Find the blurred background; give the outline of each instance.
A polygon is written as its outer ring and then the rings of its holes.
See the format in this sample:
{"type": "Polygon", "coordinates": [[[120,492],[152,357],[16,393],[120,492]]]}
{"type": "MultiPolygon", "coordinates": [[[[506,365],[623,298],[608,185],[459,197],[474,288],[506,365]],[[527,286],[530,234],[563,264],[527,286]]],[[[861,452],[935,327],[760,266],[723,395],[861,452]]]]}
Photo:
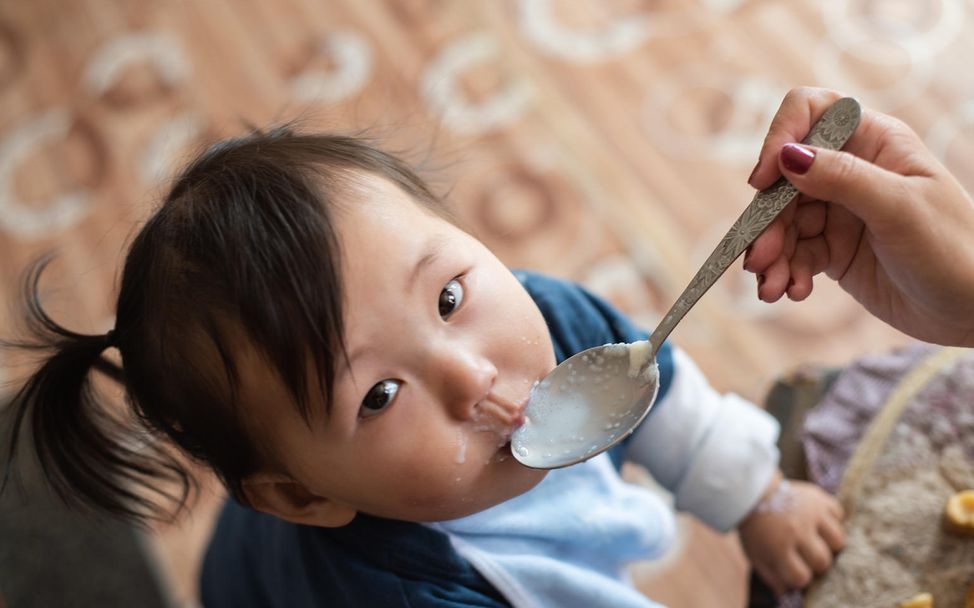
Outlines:
{"type": "MultiPolygon", "coordinates": [[[[652,328],[754,193],[746,183],[771,118],[787,89],[800,85],[828,86],[906,120],[968,188],[974,187],[974,78],[968,63],[974,44],[971,0],[512,0],[447,2],[442,0],[0,0],[0,331],[5,337],[16,329],[15,301],[25,264],[47,250],[59,253],[43,284],[45,304],[56,319],[81,332],[103,332],[111,327],[115,282],[126,244],[166,191],[169,176],[208,141],[295,118],[312,128],[367,134],[415,163],[505,262],[580,281],[652,328]]],[[[99,605],[117,605],[134,586],[147,594],[136,605],[196,605],[196,573],[222,491],[204,475],[204,495],[188,516],[171,525],[135,532],[89,516],[67,515],[27,481],[34,503],[5,495],[0,510],[0,593],[11,605],[95,605],[83,585],[100,588],[99,605]]],[[[774,378],[804,365],[836,365],[906,342],[902,336],[866,315],[841,290],[823,282],[806,303],[763,304],[739,261],[693,310],[672,337],[698,361],[715,386],[761,403],[774,378]]],[[[681,543],[666,560],[634,569],[638,586],[672,606],[742,606],[747,570],[736,541],[682,519],[681,543]]],[[[0,379],[8,396],[27,368],[10,353],[0,353],[0,379]]]]}

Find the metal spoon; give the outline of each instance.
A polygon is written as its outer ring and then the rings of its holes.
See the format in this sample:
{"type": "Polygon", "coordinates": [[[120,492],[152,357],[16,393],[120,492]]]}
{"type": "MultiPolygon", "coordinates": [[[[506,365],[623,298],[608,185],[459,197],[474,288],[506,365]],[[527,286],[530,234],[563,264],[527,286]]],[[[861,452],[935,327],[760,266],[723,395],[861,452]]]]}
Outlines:
{"type": "MultiPolygon", "coordinates": [[[[564,361],[533,389],[525,410],[526,422],[512,434],[512,453],[518,461],[528,467],[546,469],[563,467],[586,460],[612,447],[634,431],[650,410],[658,390],[657,352],[664,340],[692,307],[736,259],[798,194],[798,190],[782,177],[773,185],[755,196],[647,340],[628,344],[606,345],[585,350],[564,361]]],[[[833,103],[813,126],[803,143],[830,149],[840,149],[858,126],[862,109],[854,98],[843,98],[833,103]]]]}

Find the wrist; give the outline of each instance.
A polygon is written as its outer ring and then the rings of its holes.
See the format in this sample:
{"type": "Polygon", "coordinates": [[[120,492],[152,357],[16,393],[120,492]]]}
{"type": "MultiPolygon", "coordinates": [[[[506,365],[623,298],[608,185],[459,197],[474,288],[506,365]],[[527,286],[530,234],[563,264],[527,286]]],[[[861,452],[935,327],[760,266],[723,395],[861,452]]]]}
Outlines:
{"type": "Polygon", "coordinates": [[[781,511],[786,506],[787,498],[790,494],[789,484],[780,469],[776,469],[768,483],[764,491],[749,513],[748,517],[755,514],[761,513],[781,511]]]}

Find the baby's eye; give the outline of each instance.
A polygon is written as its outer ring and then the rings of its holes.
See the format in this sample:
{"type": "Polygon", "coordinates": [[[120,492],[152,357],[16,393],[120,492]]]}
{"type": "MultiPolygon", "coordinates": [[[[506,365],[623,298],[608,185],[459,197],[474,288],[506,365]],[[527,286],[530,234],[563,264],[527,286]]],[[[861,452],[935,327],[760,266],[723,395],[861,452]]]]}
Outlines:
{"type": "Polygon", "coordinates": [[[464,290],[462,285],[457,279],[453,279],[446,284],[440,293],[438,303],[439,313],[442,318],[446,319],[459,308],[463,300],[464,294],[464,290]]]}
{"type": "Polygon", "coordinates": [[[383,380],[373,386],[369,391],[363,400],[360,409],[359,415],[364,418],[381,413],[385,408],[393,402],[402,383],[397,380],[383,380]]]}

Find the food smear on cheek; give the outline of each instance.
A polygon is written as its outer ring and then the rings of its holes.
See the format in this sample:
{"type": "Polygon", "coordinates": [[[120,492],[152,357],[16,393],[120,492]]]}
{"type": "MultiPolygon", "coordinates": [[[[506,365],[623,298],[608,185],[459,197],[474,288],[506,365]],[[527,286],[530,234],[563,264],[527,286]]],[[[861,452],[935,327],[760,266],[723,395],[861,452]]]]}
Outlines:
{"type": "Polygon", "coordinates": [[[465,462],[466,458],[467,438],[461,429],[457,429],[458,445],[458,449],[454,459],[455,463],[462,464],[465,462]]]}

